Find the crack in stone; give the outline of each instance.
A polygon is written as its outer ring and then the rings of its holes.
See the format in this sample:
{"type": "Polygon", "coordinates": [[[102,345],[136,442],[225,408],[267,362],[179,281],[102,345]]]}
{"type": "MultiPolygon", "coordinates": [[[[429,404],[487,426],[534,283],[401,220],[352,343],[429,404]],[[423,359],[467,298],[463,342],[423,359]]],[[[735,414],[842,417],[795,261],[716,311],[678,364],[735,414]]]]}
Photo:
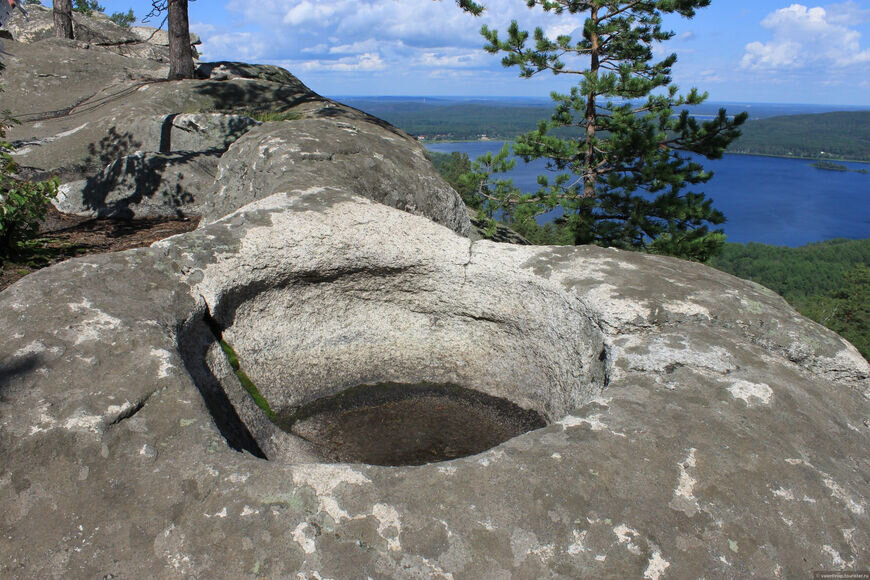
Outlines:
{"type": "Polygon", "coordinates": [[[155,395],[165,388],[160,388],[146,395],[124,411],[120,412],[117,417],[110,422],[107,426],[107,430],[116,426],[122,422],[131,418],[141,411],[149,400],[155,395]]]}
{"type": "Polygon", "coordinates": [[[474,241],[469,239],[469,245],[468,249],[467,260],[465,264],[463,264],[463,287],[467,282],[467,277],[468,273],[467,272],[468,266],[472,263],[473,257],[473,253],[474,241]]]}

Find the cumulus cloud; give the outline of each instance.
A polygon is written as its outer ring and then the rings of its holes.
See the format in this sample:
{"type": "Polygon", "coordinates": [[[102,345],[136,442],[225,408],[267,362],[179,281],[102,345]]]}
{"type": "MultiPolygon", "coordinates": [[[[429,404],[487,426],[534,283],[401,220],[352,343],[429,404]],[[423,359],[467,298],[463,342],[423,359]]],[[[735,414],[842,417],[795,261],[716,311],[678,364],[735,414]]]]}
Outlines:
{"type": "MultiPolygon", "coordinates": [[[[466,68],[473,64],[495,66],[499,59],[481,51],[484,41],[478,32],[483,24],[504,32],[514,18],[530,29],[540,26],[549,34],[579,34],[583,20],[581,16],[564,14],[557,16],[530,9],[516,0],[488,0],[486,14],[478,19],[458,9],[454,0],[314,0],[261,0],[257,2],[229,0],[227,8],[240,16],[243,23],[257,28],[262,32],[252,39],[259,46],[246,49],[246,53],[256,52],[259,59],[274,62],[308,63],[304,67],[320,70],[344,70],[357,62],[362,66],[399,68],[440,66],[466,68]]],[[[211,54],[217,56],[222,48],[230,48],[226,38],[218,38],[212,43],[207,35],[204,40],[209,46],[211,54]]],[[[220,58],[233,58],[230,53],[220,58]]]]}
{"type": "Polygon", "coordinates": [[[820,65],[841,68],[870,62],[870,49],[861,50],[859,32],[849,27],[862,11],[852,1],[826,8],[793,4],[769,14],[760,24],[771,31],[772,37],[768,43],[756,41],[746,45],[741,64],[744,69],[800,69],[820,65]]]}
{"type": "Polygon", "coordinates": [[[346,72],[368,72],[385,70],[387,66],[380,54],[374,53],[366,53],[333,60],[313,60],[300,63],[300,69],[307,71],[314,71],[321,72],[325,71],[346,72]]]}
{"type": "Polygon", "coordinates": [[[260,39],[257,35],[247,32],[208,33],[204,32],[197,32],[203,35],[203,45],[201,49],[203,57],[208,60],[222,60],[226,59],[224,55],[233,55],[232,60],[240,60],[252,62],[262,59],[267,52],[267,44],[260,39]]]}

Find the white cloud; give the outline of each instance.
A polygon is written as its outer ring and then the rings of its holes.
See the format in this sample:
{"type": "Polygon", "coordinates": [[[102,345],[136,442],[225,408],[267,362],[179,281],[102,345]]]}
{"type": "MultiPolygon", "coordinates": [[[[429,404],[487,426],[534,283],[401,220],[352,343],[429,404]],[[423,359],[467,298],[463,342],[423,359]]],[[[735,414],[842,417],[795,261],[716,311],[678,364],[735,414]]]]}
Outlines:
{"type": "Polygon", "coordinates": [[[253,62],[263,58],[267,51],[267,44],[253,34],[248,32],[232,32],[203,35],[201,51],[206,60],[240,60],[253,62]]]}
{"type": "Polygon", "coordinates": [[[331,54],[358,54],[370,52],[378,50],[379,43],[374,39],[366,39],[368,40],[359,41],[349,44],[338,45],[330,47],[328,51],[331,54]]]}
{"type": "Polygon", "coordinates": [[[775,11],[763,19],[760,25],[772,31],[772,39],[767,43],[756,41],[746,45],[741,67],[748,69],[800,69],[820,65],[840,68],[870,62],[870,49],[861,50],[859,32],[847,26],[847,16],[858,10],[853,2],[830,6],[828,10],[821,7],[809,8],[798,3],[775,11]]]}
{"type": "Polygon", "coordinates": [[[379,54],[375,53],[364,53],[364,54],[347,57],[336,60],[319,60],[307,61],[300,63],[300,69],[307,71],[314,71],[321,72],[325,71],[348,72],[369,72],[385,70],[388,67],[379,54]]]}
{"type": "Polygon", "coordinates": [[[302,48],[300,53],[307,54],[317,54],[328,53],[331,48],[327,45],[322,43],[311,47],[302,48]]]}
{"type": "Polygon", "coordinates": [[[312,22],[319,23],[327,23],[331,21],[331,17],[335,15],[339,8],[334,5],[321,2],[316,4],[307,0],[291,6],[285,14],[282,21],[285,25],[298,26],[312,22]]]}
{"type": "Polygon", "coordinates": [[[470,51],[458,49],[460,50],[445,50],[434,52],[425,52],[419,55],[413,60],[411,64],[428,68],[443,68],[458,69],[479,66],[484,66],[486,63],[486,54],[482,51],[470,51]]]}

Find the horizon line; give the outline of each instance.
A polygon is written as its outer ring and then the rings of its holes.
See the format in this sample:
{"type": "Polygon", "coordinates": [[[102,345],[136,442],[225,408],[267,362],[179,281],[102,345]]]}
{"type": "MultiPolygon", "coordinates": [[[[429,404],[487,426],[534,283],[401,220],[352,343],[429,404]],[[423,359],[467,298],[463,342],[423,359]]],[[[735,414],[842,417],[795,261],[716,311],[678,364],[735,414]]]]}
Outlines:
{"type": "MultiPolygon", "coordinates": [[[[424,95],[402,94],[330,94],[325,96],[332,98],[381,98],[428,99],[456,99],[471,100],[475,99],[482,100],[526,100],[553,101],[549,96],[488,95],[424,95]]],[[[702,104],[719,103],[741,105],[778,105],[824,107],[853,107],[870,110],[870,105],[850,103],[821,103],[799,102],[771,101],[731,100],[723,100],[709,99],[702,104]]]]}

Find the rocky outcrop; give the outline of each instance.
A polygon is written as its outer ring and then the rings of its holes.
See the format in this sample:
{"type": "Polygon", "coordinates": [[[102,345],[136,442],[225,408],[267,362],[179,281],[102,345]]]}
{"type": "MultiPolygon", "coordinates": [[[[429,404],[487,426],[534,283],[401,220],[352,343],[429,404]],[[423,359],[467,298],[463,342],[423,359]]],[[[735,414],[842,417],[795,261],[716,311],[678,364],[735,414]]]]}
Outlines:
{"type": "Polygon", "coordinates": [[[357,577],[361,569],[374,578],[800,577],[808,570],[859,569],[870,557],[869,366],[845,340],[795,313],[774,293],[695,263],[594,247],[558,248],[472,242],[441,226],[339,189],[326,187],[275,194],[198,230],[143,249],[75,260],[32,274],[0,294],[0,444],[5,469],[0,479],[0,575],[14,577],[357,577]],[[361,383],[432,381],[466,386],[539,413],[549,424],[477,455],[412,468],[329,463],[304,441],[275,427],[246,394],[217,342],[219,338],[234,348],[242,367],[276,414],[361,383]]]}
{"type": "MultiPolygon", "coordinates": [[[[147,59],[169,64],[168,42],[162,43],[152,38],[144,37],[143,31],[123,28],[114,23],[104,13],[94,12],[90,15],[74,11],[72,15],[76,46],[107,51],[123,56],[147,59]]],[[[6,29],[16,42],[28,44],[55,39],[52,9],[39,5],[26,6],[28,13],[27,19],[18,11],[8,23],[6,29]]]]}
{"type": "Polygon", "coordinates": [[[103,171],[91,178],[69,182],[60,186],[54,204],[60,210],[67,213],[105,218],[132,219],[138,217],[178,217],[184,215],[199,214],[204,201],[201,192],[210,192],[214,182],[219,158],[219,154],[203,152],[150,153],[138,152],[109,163],[103,171]]]}
{"type": "Polygon", "coordinates": [[[812,570],[860,570],[870,558],[870,366],[845,340],[797,314],[773,292],[694,263],[594,247],[519,246],[469,239],[469,219],[457,196],[434,172],[418,144],[384,122],[316,95],[283,68],[228,63],[202,65],[200,80],[166,83],[164,64],[105,44],[33,39],[29,45],[9,41],[5,101],[25,123],[15,131],[20,161],[31,175],[62,175],[61,208],[122,217],[195,212],[205,215],[201,228],[142,249],[73,260],[36,272],[0,293],[0,533],[0,577],[203,577],[394,578],[800,577],[812,570]],[[347,443],[371,447],[374,440],[385,448],[416,446],[415,462],[354,460],[347,443]],[[501,420],[523,425],[497,446],[462,445],[501,420]],[[305,411],[326,404],[351,430],[305,411]],[[390,398],[405,390],[416,395],[407,401],[390,398]]]}
{"type": "Polygon", "coordinates": [[[279,192],[337,187],[412,213],[426,216],[466,235],[470,227],[464,204],[433,168],[421,147],[404,148],[408,140],[405,134],[383,122],[375,122],[361,115],[348,115],[340,106],[327,105],[310,110],[303,118],[291,122],[266,124],[250,131],[233,144],[219,162],[216,180],[217,191],[207,199],[201,215],[208,221],[214,221],[255,199],[279,192]]]}
{"type": "MultiPolygon", "coordinates": [[[[115,50],[124,42],[101,43],[43,38],[33,31],[27,43],[6,42],[4,103],[22,123],[8,134],[17,146],[16,158],[25,177],[40,178],[57,175],[64,184],[59,204],[61,210],[85,215],[137,217],[200,213],[212,221],[273,192],[328,186],[348,187],[369,198],[430,218],[466,236],[471,226],[460,198],[439,176],[416,141],[381,120],[316,95],[290,73],[278,67],[213,62],[199,66],[200,80],[165,82],[167,65],[146,55],[115,50]],[[219,161],[216,181],[207,179],[219,161]],[[311,135],[320,135],[319,143],[312,143],[311,135]]],[[[142,44],[138,36],[107,21],[106,26],[132,38],[130,46],[142,44]]],[[[38,32],[43,12],[37,9],[32,24],[38,32]]]]}

